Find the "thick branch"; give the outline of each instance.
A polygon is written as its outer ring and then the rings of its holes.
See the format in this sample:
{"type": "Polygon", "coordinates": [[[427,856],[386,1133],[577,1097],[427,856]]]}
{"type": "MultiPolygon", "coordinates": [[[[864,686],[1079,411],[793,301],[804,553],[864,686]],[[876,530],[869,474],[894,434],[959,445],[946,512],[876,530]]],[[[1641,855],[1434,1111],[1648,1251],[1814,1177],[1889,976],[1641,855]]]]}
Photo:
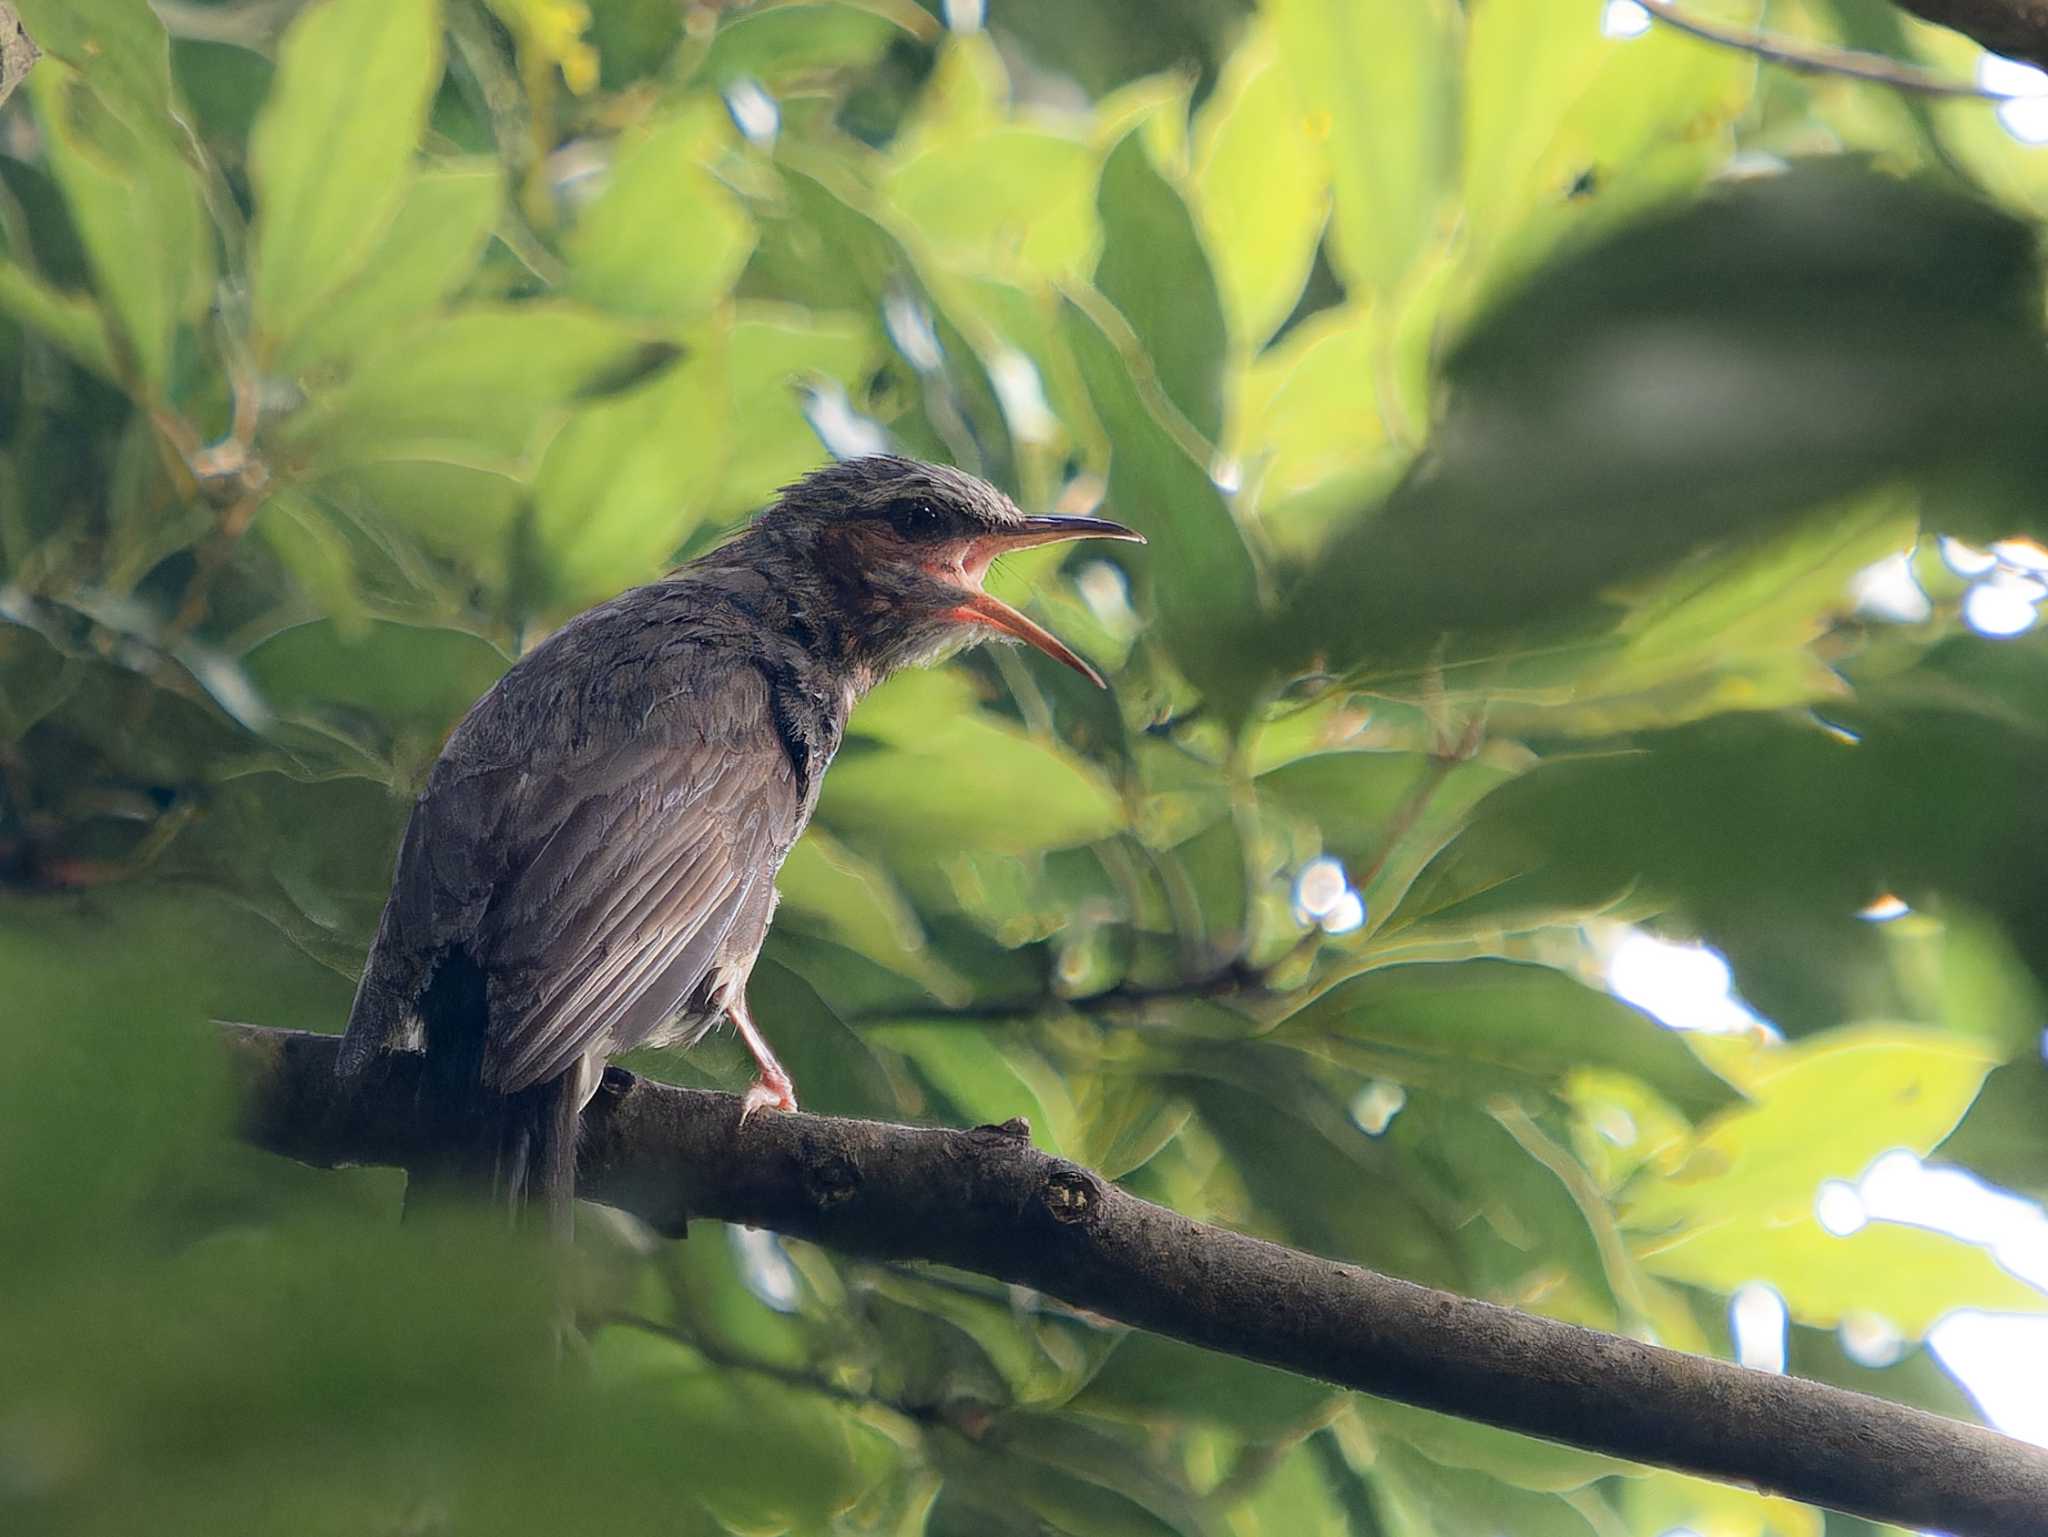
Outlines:
{"type": "MultiPolygon", "coordinates": [[[[1377,1395],[1616,1456],[1748,1485],[1910,1528],[1937,1528],[1958,1537],[2041,1537],[2048,1532],[2048,1453],[1978,1428],[1841,1389],[1737,1367],[1435,1291],[1193,1221],[1129,1195],[1092,1172],[1033,1150],[1021,1125],[956,1132],[796,1114],[759,1114],[741,1126],[737,1098],[657,1085],[613,1068],[586,1114],[578,1192],[680,1236],[690,1215],[769,1228],[873,1259],[936,1261],[1018,1284],[1142,1328],[1377,1395]]],[[[258,1145],[312,1165],[407,1164],[422,1146],[412,1118],[417,1059],[400,1057],[351,1099],[334,1079],[335,1038],[235,1025],[229,1031],[250,1076],[246,1135],[258,1145]]]]}

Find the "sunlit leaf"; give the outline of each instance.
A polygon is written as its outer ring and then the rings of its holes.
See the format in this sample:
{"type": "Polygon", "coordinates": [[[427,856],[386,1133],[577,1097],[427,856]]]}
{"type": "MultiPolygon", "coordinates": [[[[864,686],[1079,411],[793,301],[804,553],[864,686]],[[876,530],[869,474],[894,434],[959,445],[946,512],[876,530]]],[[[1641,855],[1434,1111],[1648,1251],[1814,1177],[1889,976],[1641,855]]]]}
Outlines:
{"type": "Polygon", "coordinates": [[[252,131],[250,157],[258,214],[253,233],[251,299],[257,322],[274,344],[290,342],[340,286],[363,269],[406,196],[408,177],[434,84],[439,74],[439,6],[432,0],[323,0],[298,16],[284,38],[271,96],[252,131]]]}
{"type": "Polygon", "coordinates": [[[347,358],[373,348],[391,328],[405,324],[455,292],[471,274],[500,207],[501,173],[493,163],[457,162],[422,171],[411,178],[387,231],[359,274],[313,314],[280,353],[280,367],[296,370],[347,358]]]}
{"type": "Polygon", "coordinates": [[[1105,161],[1097,202],[1105,239],[1093,281],[1119,309],[1153,362],[1161,391],[1205,438],[1216,440],[1222,426],[1221,370],[1226,342],[1224,320],[1209,267],[1184,201],[1149,161],[1138,133],[1125,136],[1105,161]]]}
{"type": "Polygon", "coordinates": [[[730,124],[712,107],[699,107],[657,124],[616,149],[603,194],[580,214],[568,240],[569,291],[596,305],[633,316],[677,321],[694,319],[725,296],[753,249],[753,227],[739,201],[705,169],[704,162],[734,137],[730,124]]]}
{"type": "MultiPolygon", "coordinates": [[[[169,137],[155,125],[139,127],[117,114],[83,77],[54,62],[38,66],[27,84],[45,134],[52,172],[64,190],[107,315],[146,386],[160,389],[168,378],[178,327],[195,318],[207,300],[213,273],[212,239],[192,172],[169,137]]],[[[59,337],[87,346],[75,315],[63,317],[59,337]]]]}
{"type": "Polygon", "coordinates": [[[1384,294],[1397,285],[1436,234],[1453,153],[1457,93],[1453,82],[1457,25],[1451,8],[1437,0],[1282,0],[1268,12],[1293,84],[1296,108],[1310,116],[1309,132],[1326,137],[1334,191],[1333,230],[1338,268],[1363,296],[1384,294]]]}
{"type": "Polygon", "coordinates": [[[1305,283],[1329,210],[1329,171],[1322,138],[1313,131],[1320,121],[1301,107],[1270,29],[1256,28],[1232,52],[1223,79],[1198,116],[1192,193],[1231,326],[1232,342],[1245,351],[1260,348],[1292,310],[1305,283]]]}

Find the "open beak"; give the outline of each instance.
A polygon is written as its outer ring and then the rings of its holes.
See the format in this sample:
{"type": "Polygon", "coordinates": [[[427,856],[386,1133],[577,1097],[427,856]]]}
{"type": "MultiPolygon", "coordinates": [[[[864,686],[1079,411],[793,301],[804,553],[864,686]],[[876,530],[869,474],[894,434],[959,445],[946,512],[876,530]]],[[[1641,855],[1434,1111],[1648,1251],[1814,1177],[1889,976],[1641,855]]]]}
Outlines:
{"type": "Polygon", "coordinates": [[[1021,640],[1086,677],[1100,687],[1107,685],[1099,673],[1053,634],[1010,605],[982,591],[980,585],[991,563],[1000,555],[1045,544],[1084,538],[1107,538],[1144,544],[1144,536],[1131,528],[1108,520],[1075,516],[1046,515],[1027,517],[1021,527],[975,538],[962,550],[958,570],[965,599],[946,615],[957,622],[983,625],[1021,640]]]}

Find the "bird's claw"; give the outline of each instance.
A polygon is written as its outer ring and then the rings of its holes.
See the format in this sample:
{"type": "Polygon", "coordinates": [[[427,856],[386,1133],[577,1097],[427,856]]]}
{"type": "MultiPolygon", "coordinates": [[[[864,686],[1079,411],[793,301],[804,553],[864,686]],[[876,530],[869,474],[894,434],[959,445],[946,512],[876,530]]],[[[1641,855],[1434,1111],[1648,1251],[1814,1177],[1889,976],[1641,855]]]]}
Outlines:
{"type": "Polygon", "coordinates": [[[773,1076],[764,1075],[752,1085],[743,1098],[740,1122],[742,1127],[755,1111],[766,1108],[786,1112],[796,1111],[798,1107],[791,1081],[786,1076],[778,1074],[773,1076]]]}

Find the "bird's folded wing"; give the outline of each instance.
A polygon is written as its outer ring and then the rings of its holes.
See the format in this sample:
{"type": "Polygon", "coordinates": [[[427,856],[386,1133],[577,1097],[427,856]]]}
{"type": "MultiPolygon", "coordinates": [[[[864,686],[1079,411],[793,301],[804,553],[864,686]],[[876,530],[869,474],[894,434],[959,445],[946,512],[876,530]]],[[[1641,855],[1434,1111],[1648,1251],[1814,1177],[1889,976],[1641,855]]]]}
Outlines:
{"type": "Polygon", "coordinates": [[[483,1062],[486,1083],[509,1094],[564,1072],[584,1053],[610,1054],[640,1044],[706,989],[736,924],[756,912],[797,829],[800,805],[789,760],[763,708],[756,731],[744,719],[706,735],[688,727],[651,732],[601,759],[541,781],[534,794],[555,813],[536,847],[496,892],[484,921],[480,958],[491,976],[490,1029],[483,1062]]]}

